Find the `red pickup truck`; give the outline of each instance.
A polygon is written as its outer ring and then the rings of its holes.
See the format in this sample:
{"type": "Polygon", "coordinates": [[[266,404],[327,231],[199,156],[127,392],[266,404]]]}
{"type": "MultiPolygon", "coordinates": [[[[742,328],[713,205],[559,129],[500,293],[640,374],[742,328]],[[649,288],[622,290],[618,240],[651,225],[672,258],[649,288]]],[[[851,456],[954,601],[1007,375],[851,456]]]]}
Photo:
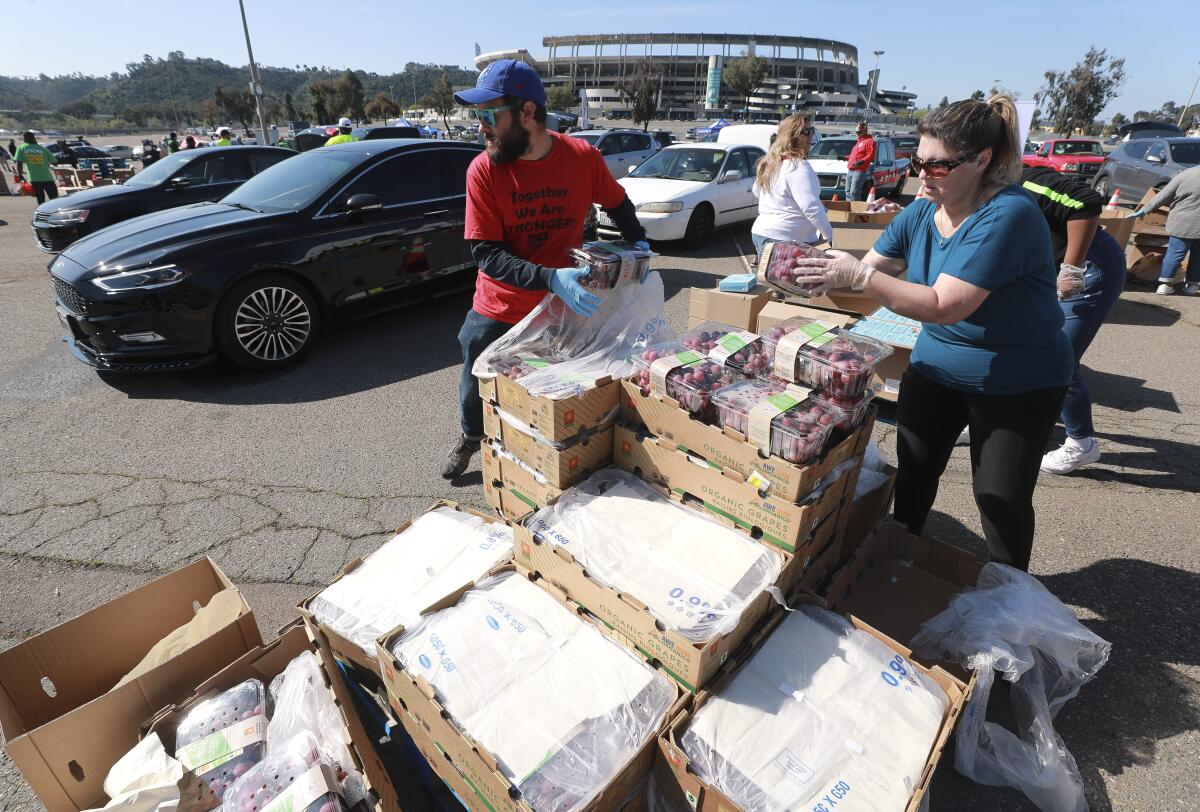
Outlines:
{"type": "Polygon", "coordinates": [[[1095,176],[1105,159],[1105,155],[1098,141],[1087,139],[1053,139],[1045,141],[1034,153],[1022,155],[1024,166],[1046,166],[1063,173],[1078,175],[1089,180],[1095,176]]]}

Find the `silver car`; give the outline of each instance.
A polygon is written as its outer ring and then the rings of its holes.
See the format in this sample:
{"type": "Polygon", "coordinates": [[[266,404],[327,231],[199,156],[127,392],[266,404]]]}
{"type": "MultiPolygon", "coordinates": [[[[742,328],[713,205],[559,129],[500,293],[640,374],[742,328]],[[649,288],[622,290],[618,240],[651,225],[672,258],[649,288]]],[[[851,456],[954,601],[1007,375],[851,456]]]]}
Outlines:
{"type": "Polygon", "coordinates": [[[651,134],[643,130],[629,129],[614,129],[610,130],[587,130],[571,133],[571,137],[581,138],[599,149],[613,177],[619,179],[625,177],[631,168],[641,164],[659,150],[659,144],[651,134]]]}
{"type": "Polygon", "coordinates": [[[1141,201],[1147,191],[1160,189],[1177,174],[1200,163],[1200,138],[1174,137],[1170,138],[1140,138],[1122,143],[1103,162],[1092,185],[1107,202],[1115,190],[1119,190],[1118,202],[1135,204],[1141,201]]]}

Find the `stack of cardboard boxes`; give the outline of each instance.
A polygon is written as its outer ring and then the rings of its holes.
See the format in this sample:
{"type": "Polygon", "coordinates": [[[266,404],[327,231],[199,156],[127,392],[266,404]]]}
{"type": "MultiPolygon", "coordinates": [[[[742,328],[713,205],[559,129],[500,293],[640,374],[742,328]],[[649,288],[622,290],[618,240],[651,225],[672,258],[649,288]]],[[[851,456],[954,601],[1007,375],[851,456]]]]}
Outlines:
{"type": "MultiPolygon", "coordinates": [[[[1116,212],[1106,211],[1101,221],[1126,249],[1127,266],[1129,275],[1139,281],[1150,284],[1156,283],[1159,279],[1168,241],[1166,229],[1167,208],[1159,208],[1136,220],[1128,216],[1128,212],[1123,210],[1116,212]],[[1119,238],[1122,230],[1129,241],[1127,245],[1119,238]]],[[[1139,203],[1139,207],[1144,207],[1156,194],[1155,190],[1148,190],[1139,203]]],[[[1181,281],[1183,269],[1187,267],[1187,258],[1180,265],[1175,281],[1181,281]]]]}

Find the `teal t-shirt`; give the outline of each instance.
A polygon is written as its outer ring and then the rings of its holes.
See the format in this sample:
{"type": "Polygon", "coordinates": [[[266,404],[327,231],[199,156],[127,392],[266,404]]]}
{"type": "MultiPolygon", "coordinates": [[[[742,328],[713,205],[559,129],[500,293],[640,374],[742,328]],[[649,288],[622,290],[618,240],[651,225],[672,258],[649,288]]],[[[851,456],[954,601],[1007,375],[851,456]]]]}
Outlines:
{"type": "Polygon", "coordinates": [[[943,272],[990,291],[988,297],[973,314],[949,326],[925,323],[911,355],[911,365],[921,374],[949,388],[985,394],[1011,394],[1069,384],[1073,370],[1073,353],[1062,328],[1065,319],[1057,300],[1056,281],[1057,271],[1048,226],[1036,204],[1019,186],[1009,186],[997,193],[963,223],[952,236],[943,239],[934,222],[935,203],[918,198],[891,222],[873,249],[883,256],[907,260],[909,282],[932,286],[943,272]]]}

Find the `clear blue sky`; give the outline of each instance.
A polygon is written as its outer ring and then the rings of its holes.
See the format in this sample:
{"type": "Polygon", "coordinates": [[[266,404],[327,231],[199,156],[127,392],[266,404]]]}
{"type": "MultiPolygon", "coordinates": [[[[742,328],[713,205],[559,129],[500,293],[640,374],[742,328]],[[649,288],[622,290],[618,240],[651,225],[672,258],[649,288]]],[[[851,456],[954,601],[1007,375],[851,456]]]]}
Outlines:
{"type": "MultiPolygon", "coordinates": [[[[422,2],[388,2],[377,0],[245,0],[257,60],[268,65],[325,64],[385,72],[399,71],[407,61],[471,65],[476,41],[487,51],[521,46],[541,57],[543,35],[658,31],[770,33],[828,38],[848,42],[858,47],[863,75],[873,62],[871,51],[884,48],[882,85],[889,89],[907,88],[919,94],[918,104],[935,103],[945,94],[953,100],[990,87],[996,78],[1028,99],[1040,87],[1045,69],[1069,69],[1093,44],[1125,58],[1127,77],[1119,98],[1104,113],[1155,109],[1168,99],[1183,104],[1200,68],[1200,2],[1105,0],[990,3],[948,2],[807,2],[762,0],[747,4],[709,0],[585,0],[547,3],[526,0],[422,2]]],[[[239,65],[247,62],[236,0],[170,0],[166,2],[98,4],[92,0],[10,0],[4,7],[8,35],[0,54],[0,74],[110,73],[147,53],[159,57],[174,49],[239,65]],[[39,40],[24,36],[40,27],[21,21],[24,12],[44,18],[53,27],[39,40]]]]}

